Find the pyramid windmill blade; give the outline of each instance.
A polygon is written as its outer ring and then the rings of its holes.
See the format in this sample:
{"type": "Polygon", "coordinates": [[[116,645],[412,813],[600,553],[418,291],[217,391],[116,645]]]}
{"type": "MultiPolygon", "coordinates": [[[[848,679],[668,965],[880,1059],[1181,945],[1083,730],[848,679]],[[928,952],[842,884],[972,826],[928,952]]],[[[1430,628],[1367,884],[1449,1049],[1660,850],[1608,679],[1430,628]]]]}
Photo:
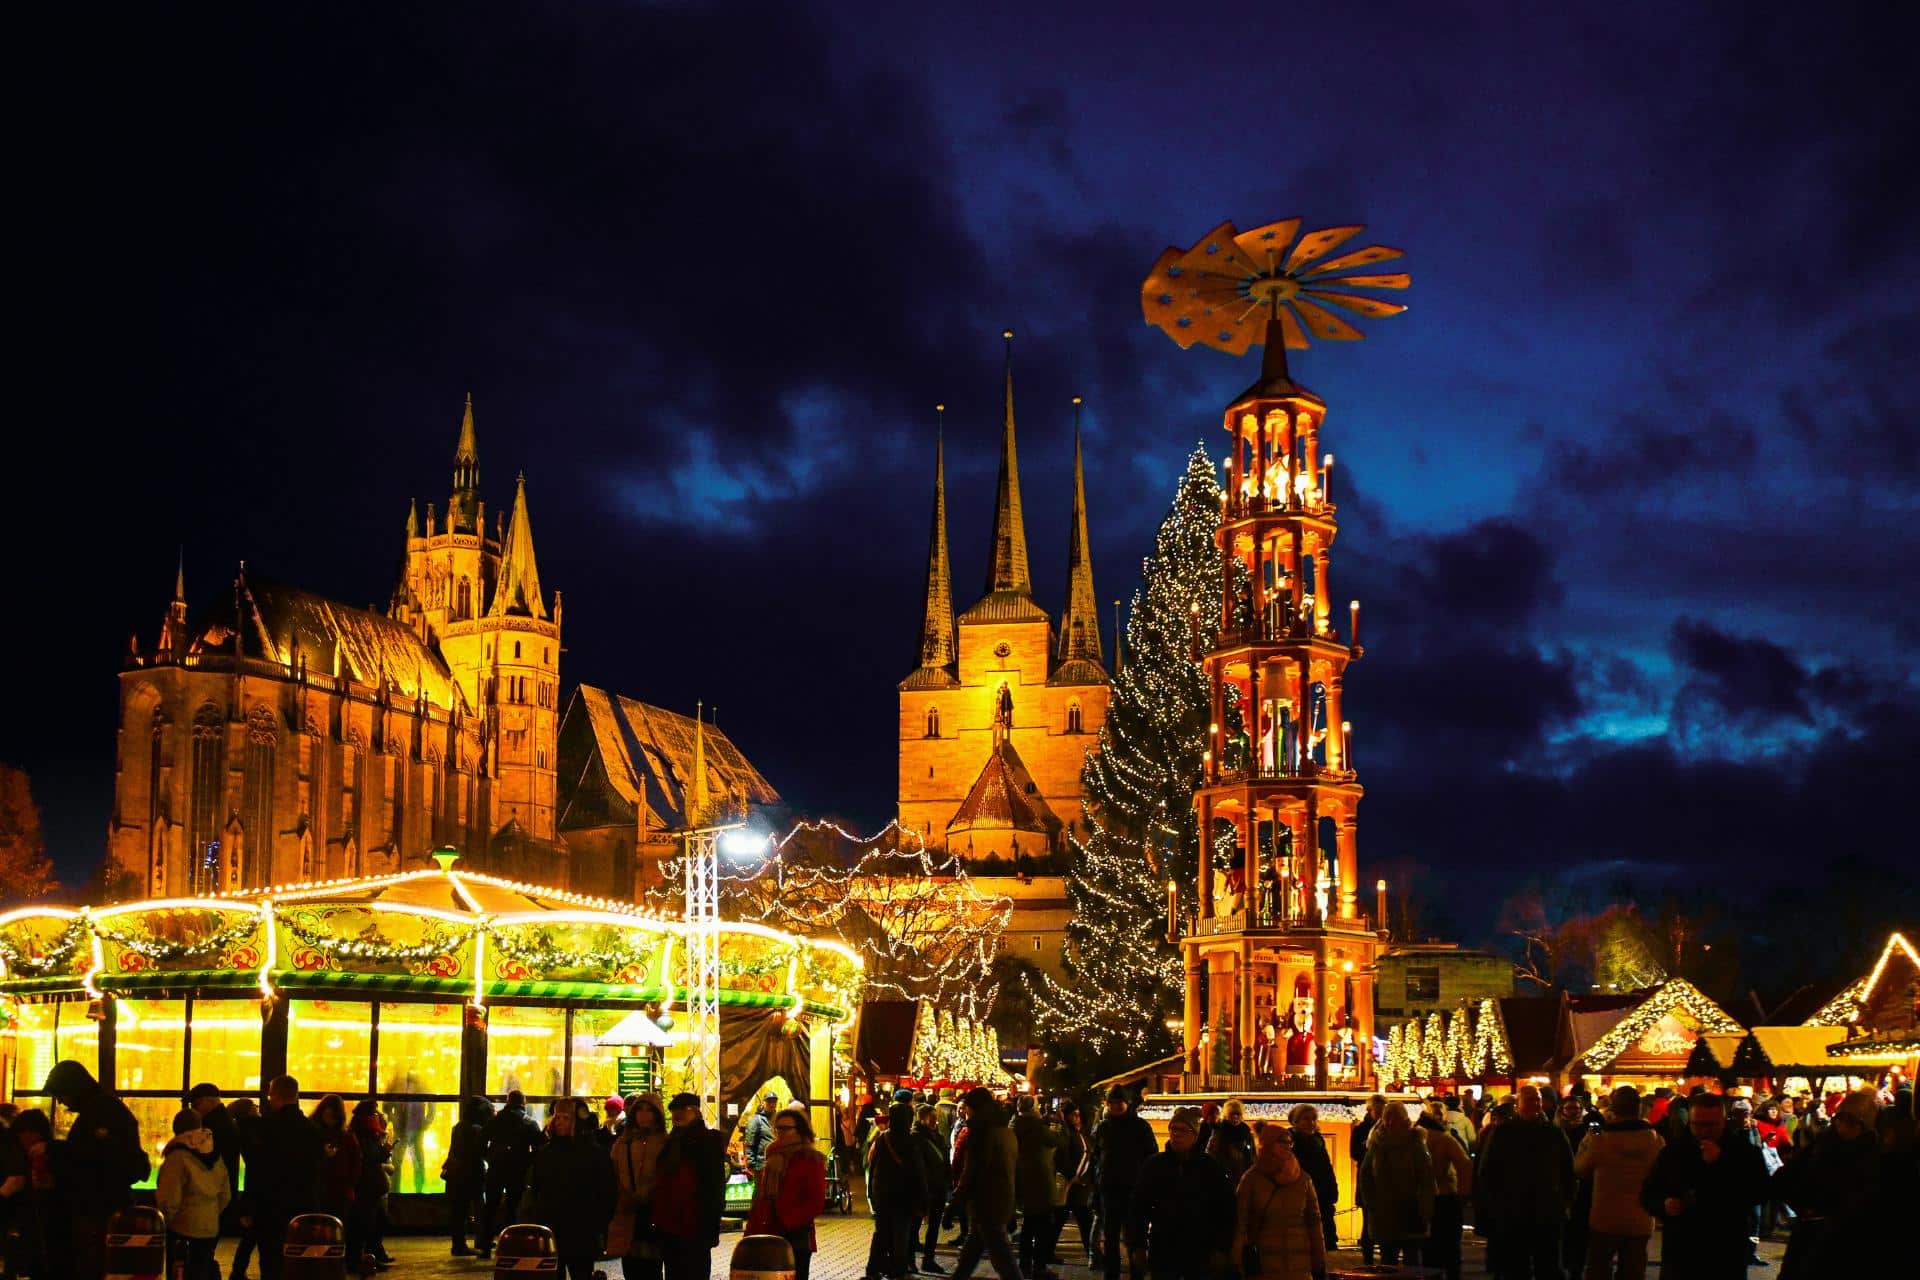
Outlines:
{"type": "Polygon", "coordinates": [[[1284,272],[1295,275],[1303,267],[1363,231],[1364,225],[1328,228],[1311,232],[1302,237],[1285,263],[1284,272]]]}
{"type": "Polygon", "coordinates": [[[1298,217],[1267,224],[1242,233],[1235,238],[1238,245],[1248,256],[1262,263],[1263,268],[1270,266],[1265,260],[1271,254],[1271,265],[1279,264],[1295,239],[1302,221],[1298,217]]]}
{"type": "Polygon", "coordinates": [[[1318,276],[1354,267],[1371,265],[1404,256],[1403,251],[1392,247],[1375,245],[1356,250],[1311,267],[1303,276],[1318,276]]]}
{"type": "Polygon", "coordinates": [[[1168,268],[1178,261],[1183,251],[1176,247],[1168,247],[1156,261],[1143,283],[1141,293],[1143,314],[1149,323],[1158,323],[1158,317],[1162,312],[1172,308],[1176,302],[1175,281],[1168,275],[1168,268]]]}
{"type": "Polygon", "coordinates": [[[1323,302],[1335,305],[1365,316],[1381,318],[1399,314],[1407,310],[1406,304],[1394,303],[1366,296],[1315,289],[1306,289],[1305,293],[1323,302]]]}
{"type": "Polygon", "coordinates": [[[1348,341],[1361,339],[1364,334],[1326,309],[1304,297],[1296,297],[1292,304],[1299,310],[1302,320],[1314,336],[1326,340],[1348,341]]]}
{"type": "Polygon", "coordinates": [[[1404,273],[1347,276],[1317,276],[1303,281],[1303,287],[1309,289],[1320,287],[1360,287],[1394,289],[1404,289],[1410,286],[1411,275],[1404,273]]]}

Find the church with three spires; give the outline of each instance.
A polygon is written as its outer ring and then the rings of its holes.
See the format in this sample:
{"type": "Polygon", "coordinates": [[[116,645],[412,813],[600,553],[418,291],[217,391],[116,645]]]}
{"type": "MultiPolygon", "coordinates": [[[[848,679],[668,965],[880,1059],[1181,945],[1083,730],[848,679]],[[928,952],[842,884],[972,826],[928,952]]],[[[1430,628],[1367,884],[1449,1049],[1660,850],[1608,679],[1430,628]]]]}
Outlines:
{"type": "Polygon", "coordinates": [[[487,521],[471,396],[461,420],[447,506],[409,507],[400,570],[385,611],[348,605],[241,567],[228,589],[190,611],[183,564],[154,646],[133,642],[121,674],[115,788],[107,851],[127,891],[161,898],[384,873],[427,865],[432,850],[451,846],[472,868],[625,900],[654,883],[696,811],[778,805],[779,795],[716,726],[581,683],[561,711],[562,597],[541,587],[524,475],[517,480],[510,512],[487,521]]]}
{"type": "Polygon", "coordinates": [[[1034,600],[1017,459],[1010,332],[995,510],[983,596],[956,616],[947,534],[944,439],[936,445],[933,508],[918,665],[899,685],[898,821],[903,829],[969,860],[1039,858],[1064,851],[1067,836],[1082,829],[1081,770],[1106,718],[1110,693],[1092,576],[1077,401],[1065,608],[1058,623],[1034,600]]]}

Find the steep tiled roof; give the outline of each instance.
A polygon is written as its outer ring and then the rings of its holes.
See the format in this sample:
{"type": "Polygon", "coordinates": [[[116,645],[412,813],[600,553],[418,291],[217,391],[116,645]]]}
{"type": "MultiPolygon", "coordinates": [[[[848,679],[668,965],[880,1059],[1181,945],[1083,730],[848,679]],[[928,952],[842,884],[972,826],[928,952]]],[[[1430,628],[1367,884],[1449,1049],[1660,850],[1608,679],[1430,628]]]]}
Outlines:
{"type": "Polygon", "coordinates": [[[988,760],[948,827],[949,834],[974,829],[1007,829],[1045,834],[1058,830],[1062,824],[1039,795],[1026,768],[1010,742],[1002,740],[988,760]]]}
{"type": "MultiPolygon", "coordinates": [[[[648,827],[654,831],[684,829],[692,797],[695,721],[691,718],[582,684],[569,704],[560,732],[563,785],[573,788],[560,824],[563,829],[600,825],[613,820],[632,821],[644,795],[648,827]]],[[[724,733],[710,724],[704,730],[708,795],[732,807],[779,804],[778,794],[724,733]]]]}

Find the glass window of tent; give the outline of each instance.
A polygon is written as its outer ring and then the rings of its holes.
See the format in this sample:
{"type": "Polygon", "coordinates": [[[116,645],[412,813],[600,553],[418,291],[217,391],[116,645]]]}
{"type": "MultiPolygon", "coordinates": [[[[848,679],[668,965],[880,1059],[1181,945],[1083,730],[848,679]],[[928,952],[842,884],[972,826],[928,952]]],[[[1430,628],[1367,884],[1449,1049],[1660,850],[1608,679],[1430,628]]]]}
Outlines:
{"type": "Polygon", "coordinates": [[[180,1097],[187,1064],[187,1001],[125,997],[115,1000],[115,1088],[123,1093],[164,1091],[177,1101],[180,1097]]]}
{"type": "Polygon", "coordinates": [[[155,1187],[166,1145],[173,1137],[172,1122],[184,1105],[177,1089],[169,1096],[123,1096],[122,1100],[128,1107],[136,1122],[142,1146],[149,1159],[150,1165],[148,1176],[133,1186],[144,1189],[155,1187]]]}
{"type": "Polygon", "coordinates": [[[518,1089],[528,1096],[530,1114],[543,1123],[548,1111],[547,1102],[563,1094],[567,1051],[566,1009],[495,1005],[488,1009],[488,1037],[487,1093],[498,1107],[509,1092],[518,1089]]]}
{"type": "Polygon", "coordinates": [[[626,1051],[617,1047],[599,1047],[598,1039],[633,1012],[630,1008],[596,1009],[579,1008],[574,1011],[571,1041],[571,1083],[574,1096],[600,1100],[618,1091],[617,1059],[626,1051]]]}
{"type": "Polygon", "coordinates": [[[364,1002],[293,999],[288,1010],[287,1071],[299,1081],[304,1096],[316,1098],[330,1092],[349,1096],[367,1093],[372,1052],[372,1004],[364,1002]]]}
{"type": "Polygon", "coordinates": [[[56,1058],[54,1053],[55,1025],[60,1005],[52,1003],[33,1003],[21,1002],[14,1008],[14,1052],[13,1093],[20,1094],[38,1094],[56,1058]]]}
{"type": "MultiPolygon", "coordinates": [[[[209,1081],[219,1087],[227,1100],[258,1095],[262,1087],[261,1055],[262,1021],[258,1001],[251,999],[196,999],[192,1006],[189,1031],[190,1039],[191,1085],[209,1081]]],[[[297,1065],[299,1059],[289,1058],[290,1067],[297,1065]]]]}
{"type": "Polygon", "coordinates": [[[394,1147],[393,1191],[406,1194],[437,1193],[445,1189],[440,1173],[460,1105],[459,1087],[464,1007],[458,1003],[383,1002],[379,1007],[377,1082],[394,1147]]]}

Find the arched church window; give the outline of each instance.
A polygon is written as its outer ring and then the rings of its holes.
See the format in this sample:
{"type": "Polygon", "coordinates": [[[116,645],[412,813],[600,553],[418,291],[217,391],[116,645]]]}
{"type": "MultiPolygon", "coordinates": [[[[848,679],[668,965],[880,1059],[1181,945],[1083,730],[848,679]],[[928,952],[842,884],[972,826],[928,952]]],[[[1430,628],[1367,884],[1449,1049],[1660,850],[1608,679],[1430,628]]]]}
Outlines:
{"type": "Polygon", "coordinates": [[[515,661],[521,658],[521,643],[515,640],[514,645],[513,654],[515,661]]]}
{"type": "Polygon", "coordinates": [[[213,872],[218,863],[219,820],[218,814],[223,796],[224,715],[212,702],[201,706],[194,716],[192,736],[188,856],[188,886],[191,893],[214,892],[221,887],[213,872]]]}
{"type": "Polygon", "coordinates": [[[472,616],[472,587],[470,578],[463,576],[458,584],[455,615],[456,620],[463,620],[472,616]]]}
{"type": "Polygon", "coordinates": [[[936,738],[940,736],[940,724],[938,708],[929,707],[926,713],[925,730],[925,737],[936,738]]]}
{"type": "Polygon", "coordinates": [[[1068,703],[1066,717],[1067,733],[1083,733],[1082,709],[1079,702],[1075,700],[1068,703]]]}

